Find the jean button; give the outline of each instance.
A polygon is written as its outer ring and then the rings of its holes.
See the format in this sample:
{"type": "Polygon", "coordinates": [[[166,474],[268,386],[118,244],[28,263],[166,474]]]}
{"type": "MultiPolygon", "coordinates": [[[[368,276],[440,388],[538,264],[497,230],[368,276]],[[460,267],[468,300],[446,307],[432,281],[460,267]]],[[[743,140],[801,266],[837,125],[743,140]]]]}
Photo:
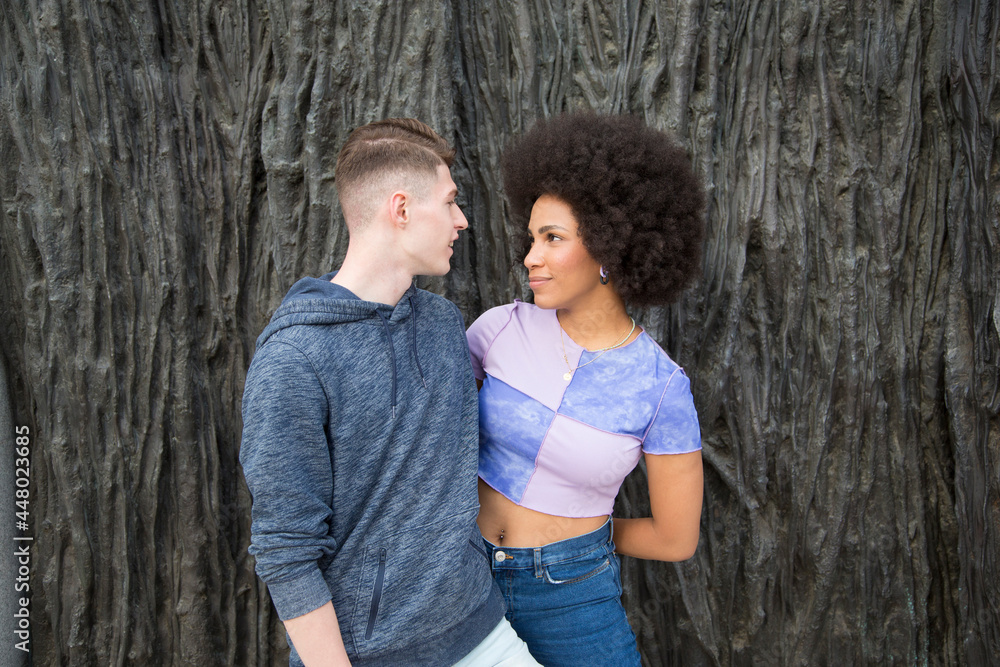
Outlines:
{"type": "Polygon", "coordinates": [[[505,560],[506,556],[505,552],[501,551],[497,551],[494,555],[494,559],[498,562],[501,562],[505,560]]]}

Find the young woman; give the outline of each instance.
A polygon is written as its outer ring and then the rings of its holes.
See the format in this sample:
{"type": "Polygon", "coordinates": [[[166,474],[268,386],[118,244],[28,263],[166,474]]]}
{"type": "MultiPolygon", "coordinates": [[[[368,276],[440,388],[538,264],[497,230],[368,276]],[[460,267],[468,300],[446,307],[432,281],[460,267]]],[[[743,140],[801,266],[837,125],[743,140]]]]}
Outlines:
{"type": "Polygon", "coordinates": [[[507,601],[507,617],[537,660],[545,666],[640,665],[639,654],[620,599],[622,588],[617,554],[668,561],[688,559],[698,543],[702,490],[700,431],[687,377],[625,309],[672,302],[700,268],[703,194],[683,151],[666,136],[632,117],[573,114],[538,123],[505,153],[502,168],[513,217],[526,223],[527,244],[524,260],[535,304],[518,302],[486,311],[467,331],[480,390],[479,522],[495,577],[507,601]],[[641,456],[645,460],[652,517],[610,520],[615,495],[641,456]]]}

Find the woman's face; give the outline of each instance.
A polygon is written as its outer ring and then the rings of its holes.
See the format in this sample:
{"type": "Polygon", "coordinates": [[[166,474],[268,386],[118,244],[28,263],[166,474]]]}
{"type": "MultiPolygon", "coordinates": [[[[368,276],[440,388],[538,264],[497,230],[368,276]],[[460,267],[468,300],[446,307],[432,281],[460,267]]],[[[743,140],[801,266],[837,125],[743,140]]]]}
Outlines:
{"type": "Polygon", "coordinates": [[[531,212],[528,228],[532,243],[524,261],[529,273],[529,285],[533,291],[535,305],[545,309],[571,309],[588,305],[605,287],[600,284],[599,265],[586,250],[578,233],[578,225],[570,207],[560,199],[550,195],[543,195],[536,200],[531,212]]]}

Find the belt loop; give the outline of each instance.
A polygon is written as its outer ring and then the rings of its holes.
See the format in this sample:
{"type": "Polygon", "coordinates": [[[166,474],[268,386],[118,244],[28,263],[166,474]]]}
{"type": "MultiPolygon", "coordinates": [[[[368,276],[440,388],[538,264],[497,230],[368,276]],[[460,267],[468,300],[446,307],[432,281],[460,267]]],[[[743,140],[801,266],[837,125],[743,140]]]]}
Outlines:
{"type": "Polygon", "coordinates": [[[535,577],[540,579],[543,575],[542,566],[541,551],[542,551],[541,547],[536,547],[533,549],[534,563],[534,571],[535,577]]]}

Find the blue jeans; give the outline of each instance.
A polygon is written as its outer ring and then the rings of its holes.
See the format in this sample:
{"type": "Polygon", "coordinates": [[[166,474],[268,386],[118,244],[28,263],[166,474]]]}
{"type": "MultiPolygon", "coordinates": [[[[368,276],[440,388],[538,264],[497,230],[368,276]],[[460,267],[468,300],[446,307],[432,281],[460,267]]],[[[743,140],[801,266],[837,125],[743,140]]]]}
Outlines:
{"type": "Polygon", "coordinates": [[[503,548],[483,539],[490,555],[493,574],[507,605],[506,617],[520,637],[526,642],[533,657],[545,667],[578,667],[582,665],[597,667],[636,667],[640,665],[635,636],[630,627],[620,598],[622,590],[618,557],[614,552],[610,520],[594,532],[535,548],[503,548]]]}

